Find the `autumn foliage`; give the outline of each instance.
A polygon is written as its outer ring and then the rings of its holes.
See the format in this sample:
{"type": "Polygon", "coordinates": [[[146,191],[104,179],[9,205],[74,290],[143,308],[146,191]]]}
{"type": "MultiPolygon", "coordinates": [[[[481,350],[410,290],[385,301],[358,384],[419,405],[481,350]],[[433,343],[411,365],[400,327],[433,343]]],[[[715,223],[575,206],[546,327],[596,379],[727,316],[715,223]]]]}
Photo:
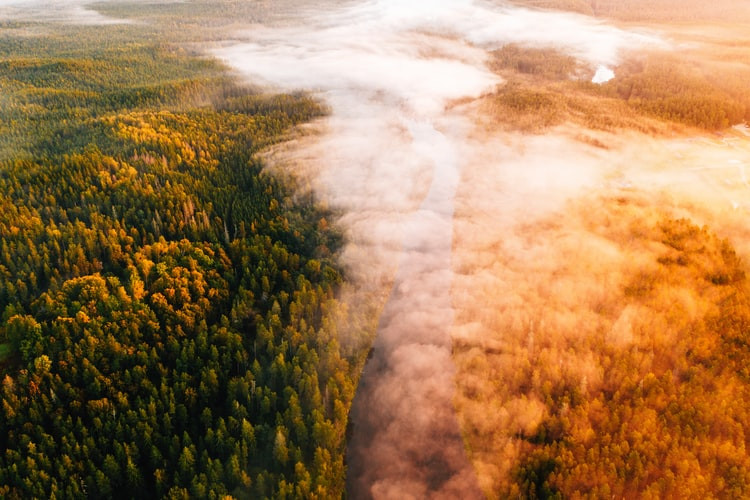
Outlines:
{"type": "MultiPolygon", "coordinates": [[[[546,253],[553,260],[550,283],[515,283],[523,303],[506,296],[497,296],[495,309],[473,315],[473,327],[483,334],[458,336],[454,346],[460,392],[457,402],[471,455],[489,497],[568,498],[588,497],[663,498],[745,497],[750,489],[750,459],[745,429],[750,425],[750,380],[747,375],[750,294],[744,266],[728,242],[687,220],[672,217],[636,198],[602,198],[585,202],[600,207],[598,214],[578,208],[567,212],[566,230],[552,219],[530,240],[530,252],[537,258],[546,253]],[[476,405],[494,409],[490,412],[478,413],[476,405]]],[[[501,256],[508,273],[527,273],[543,263],[501,256]]]]}
{"type": "MultiPolygon", "coordinates": [[[[344,481],[344,433],[356,369],[340,353],[337,328],[342,311],[334,297],[341,277],[332,259],[341,238],[323,222],[327,213],[309,203],[293,200],[291,187],[266,173],[254,154],[300,122],[322,114],[319,106],[306,96],[262,96],[232,84],[215,65],[157,48],[136,46],[106,52],[106,61],[86,56],[6,57],[0,64],[3,93],[0,178],[0,334],[4,354],[0,368],[0,496],[4,498],[262,497],[329,498],[342,495],[344,481]]],[[[39,40],[27,40],[31,52],[39,40]]]]}

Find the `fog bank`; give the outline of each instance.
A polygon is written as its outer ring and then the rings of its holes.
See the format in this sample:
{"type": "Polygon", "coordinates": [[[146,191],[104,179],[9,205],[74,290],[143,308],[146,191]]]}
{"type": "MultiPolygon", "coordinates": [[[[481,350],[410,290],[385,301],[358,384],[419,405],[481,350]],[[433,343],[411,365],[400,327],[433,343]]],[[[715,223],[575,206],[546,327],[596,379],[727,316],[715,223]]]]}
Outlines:
{"type": "MultiPolygon", "coordinates": [[[[300,149],[285,152],[283,161],[309,173],[313,188],[344,214],[340,222],[346,230],[349,242],[342,255],[357,288],[375,290],[392,282],[392,289],[380,319],[373,357],[365,369],[351,415],[354,431],[349,448],[349,493],[352,498],[481,498],[474,471],[467,459],[454,411],[454,370],[451,353],[453,267],[452,258],[455,192],[468,162],[481,162],[471,167],[513,181],[514,176],[537,180],[544,185],[530,186],[530,194],[507,193],[506,203],[520,209],[532,197],[556,190],[566,196],[592,180],[585,175],[592,165],[580,167],[575,159],[548,170],[561,172],[549,181],[524,160],[523,151],[513,151],[514,162],[494,157],[494,149],[472,135],[474,125],[459,102],[466,102],[503,83],[485,67],[489,51],[508,43],[557,47],[593,66],[615,64],[620,49],[654,41],[648,37],[612,28],[577,15],[533,11],[490,2],[455,0],[404,2],[377,0],[332,7],[328,4],[311,4],[282,26],[253,26],[213,52],[255,84],[264,83],[271,89],[316,91],[333,111],[323,125],[324,133],[296,144],[300,149]],[[558,181],[572,189],[559,189],[558,181]]],[[[543,144],[539,167],[550,158],[543,144]]]]}

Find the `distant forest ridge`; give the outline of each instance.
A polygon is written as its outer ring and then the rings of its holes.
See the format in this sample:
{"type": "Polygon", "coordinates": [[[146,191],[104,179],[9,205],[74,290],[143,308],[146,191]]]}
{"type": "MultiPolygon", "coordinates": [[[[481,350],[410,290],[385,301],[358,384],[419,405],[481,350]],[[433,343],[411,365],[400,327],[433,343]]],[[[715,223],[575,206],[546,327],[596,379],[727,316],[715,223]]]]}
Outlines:
{"type": "Polygon", "coordinates": [[[531,7],[566,10],[593,16],[612,18],[617,20],[642,22],[647,21],[665,22],[670,21],[697,21],[701,22],[714,21],[750,22],[750,3],[734,0],[719,0],[708,2],[701,0],[547,0],[510,0],[515,4],[531,7]]]}

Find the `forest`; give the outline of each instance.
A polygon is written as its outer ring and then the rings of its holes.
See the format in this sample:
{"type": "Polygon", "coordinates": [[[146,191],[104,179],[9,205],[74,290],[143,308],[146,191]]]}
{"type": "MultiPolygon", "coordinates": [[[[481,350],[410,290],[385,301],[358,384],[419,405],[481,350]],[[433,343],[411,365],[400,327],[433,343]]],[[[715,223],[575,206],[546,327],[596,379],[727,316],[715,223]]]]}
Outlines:
{"type": "MultiPolygon", "coordinates": [[[[750,117],[750,61],[747,56],[749,7],[741,2],[545,1],[514,1],[523,6],[574,11],[612,21],[619,26],[659,34],[667,43],[661,48],[623,50],[612,80],[599,85],[591,82],[595,69],[555,46],[508,44],[492,52],[489,67],[507,82],[482,99],[481,111],[492,117],[487,128],[554,147],[551,137],[565,135],[615,162],[619,145],[630,140],[668,144],[677,154],[650,159],[655,150],[645,146],[632,160],[636,165],[579,194],[538,219],[530,217],[487,237],[467,223],[456,226],[454,241],[459,290],[472,289],[470,298],[457,294],[453,354],[457,370],[456,406],[466,446],[482,489],[488,498],[746,498],[750,493],[750,457],[747,452],[750,398],[748,374],[750,291],[747,275],[746,205],[726,207],[711,187],[695,185],[679,176],[690,168],[712,170],[723,185],[730,186],[732,174],[719,174],[725,163],[742,165],[741,200],[746,199],[745,165],[746,125],[750,117]],[[690,158],[680,141],[720,142],[731,160],[709,154],[690,158]],[[676,186],[652,182],[660,173],[676,186]],[[649,172],[636,180],[628,178],[631,172],[649,172]],[[690,190],[681,191],[683,179],[690,190]]],[[[482,197],[473,192],[469,203],[486,208],[504,186],[498,181],[482,197]]],[[[570,179],[582,175],[570,167],[570,179]]],[[[486,227],[496,221],[484,214],[486,227]]],[[[504,213],[493,214],[502,226],[504,213]]]]}
{"type": "Polygon", "coordinates": [[[457,336],[453,346],[458,372],[458,408],[470,454],[489,498],[745,498],[750,490],[750,460],[745,429],[750,425],[750,382],[748,378],[750,291],[744,264],[728,241],[663,207],[653,206],[647,196],[634,194],[572,201],[562,213],[550,216],[537,232],[529,228],[525,257],[498,252],[502,279],[510,279],[516,272],[528,277],[514,282],[512,296],[499,295],[489,283],[474,292],[483,302],[482,310],[465,305],[458,322],[482,329],[476,337],[457,336]],[[538,278],[553,275],[553,282],[538,278]]]}
{"type": "MultiPolygon", "coordinates": [[[[0,498],[306,498],[346,498],[347,417],[391,281],[384,279],[364,318],[345,300],[349,277],[340,257],[346,244],[339,213],[317,201],[303,180],[267,167],[264,154],[329,112],[319,98],[305,92],[274,94],[246,84],[195,45],[196,39],[211,47],[238,18],[260,23],[285,2],[101,2],[99,12],[134,22],[93,27],[0,20],[0,498]]],[[[479,122],[501,138],[480,165],[479,190],[462,164],[461,180],[471,210],[453,217],[452,299],[455,315],[450,355],[455,365],[455,408],[466,451],[487,498],[741,498],[750,496],[750,459],[745,429],[750,425],[750,286],[739,248],[720,231],[704,226],[699,209],[614,177],[538,219],[531,219],[550,191],[515,191],[513,168],[536,173],[531,153],[513,167],[510,143],[532,152],[538,135],[565,130],[600,154],[617,135],[647,139],[723,136],[727,127],[750,120],[750,41],[705,38],[678,51],[646,50],[623,53],[611,82],[592,84],[595,68],[554,47],[507,44],[489,52],[486,64],[505,81],[478,98],[479,122]],[[511,223],[479,194],[511,211],[514,197],[523,198],[524,216],[511,223]],[[491,168],[497,164],[503,183],[496,190],[491,168]]],[[[750,8],[737,1],[514,0],[514,4],[571,11],[622,22],[750,21],[750,8]]],[[[475,118],[472,101],[446,104],[446,109],[475,118]]],[[[473,129],[462,153],[470,157],[482,135],[473,129]]],[[[555,165],[554,149],[543,160],[555,165]]]]}
{"type": "Polygon", "coordinates": [[[565,123],[571,123],[595,130],[610,132],[628,129],[655,135],[662,135],[676,132],[685,133],[686,128],[716,131],[750,120],[750,90],[746,84],[750,75],[750,62],[745,55],[731,48],[723,47],[722,56],[718,59],[713,51],[710,56],[705,49],[679,54],[669,52],[649,51],[631,54],[615,69],[616,77],[601,85],[590,83],[594,70],[553,48],[523,47],[511,44],[494,51],[490,67],[509,82],[486,99],[485,107],[500,127],[534,133],[540,133],[565,123]]]}
{"type": "Polygon", "coordinates": [[[306,95],[266,95],[236,84],[219,64],[161,42],[124,42],[125,36],[100,34],[19,36],[0,35],[0,343],[0,498],[222,498],[331,498],[343,495],[346,419],[362,357],[342,355],[337,329],[345,312],[335,297],[344,276],[334,260],[342,236],[328,220],[332,215],[297,193],[292,180],[268,175],[255,153],[279,140],[295,125],[322,115],[321,105],[306,95]]]}

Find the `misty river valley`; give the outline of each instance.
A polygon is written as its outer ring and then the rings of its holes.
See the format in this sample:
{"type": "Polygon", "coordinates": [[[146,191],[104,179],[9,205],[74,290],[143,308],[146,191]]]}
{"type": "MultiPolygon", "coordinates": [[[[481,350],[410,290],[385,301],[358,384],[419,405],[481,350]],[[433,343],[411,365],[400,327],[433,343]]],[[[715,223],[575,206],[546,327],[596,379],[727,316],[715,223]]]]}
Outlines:
{"type": "Polygon", "coordinates": [[[262,499],[747,498],[750,494],[750,254],[750,5],[730,0],[305,0],[0,0],[0,498],[153,498],[262,499]]]}

